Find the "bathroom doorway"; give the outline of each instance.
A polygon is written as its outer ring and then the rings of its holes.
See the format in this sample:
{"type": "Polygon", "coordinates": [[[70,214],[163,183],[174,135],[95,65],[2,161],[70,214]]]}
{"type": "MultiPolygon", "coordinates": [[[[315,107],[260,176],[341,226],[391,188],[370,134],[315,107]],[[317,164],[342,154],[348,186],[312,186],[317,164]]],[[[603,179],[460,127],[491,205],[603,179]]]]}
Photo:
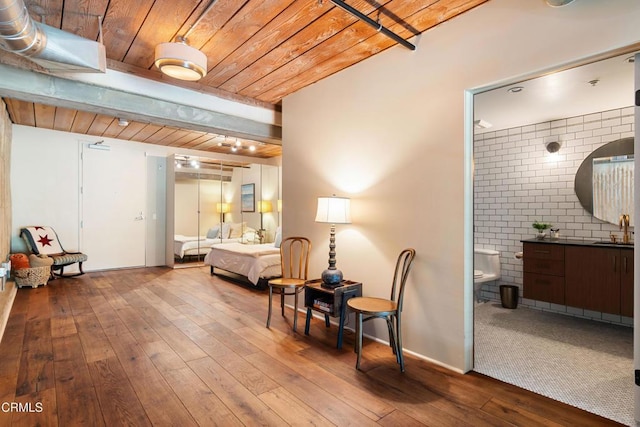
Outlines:
{"type": "MultiPolygon", "coordinates": [[[[601,378],[603,383],[589,386],[599,389],[606,395],[625,394],[603,409],[587,406],[582,408],[625,423],[633,422],[633,319],[522,298],[522,240],[534,237],[533,221],[549,222],[565,238],[603,240],[619,228],[594,218],[580,206],[573,190],[575,172],[583,158],[600,146],[613,140],[635,135],[634,100],[634,55],[630,53],[525,81],[518,82],[474,95],[474,247],[500,251],[501,280],[484,284],[480,291],[480,298],[489,302],[474,306],[474,370],[578,407],[586,399],[576,398],[558,386],[564,381],[545,379],[544,374],[552,369],[545,363],[554,353],[562,365],[562,348],[568,344],[569,358],[575,358],[576,346],[567,343],[578,335],[591,349],[605,338],[618,338],[601,351],[587,356],[586,368],[596,367],[583,375],[573,370],[569,372],[573,379],[601,378]],[[516,310],[501,308],[499,285],[518,285],[520,293],[519,305],[516,310]],[[542,354],[547,360],[535,360],[536,349],[547,348],[542,354]],[[619,366],[622,378],[613,378],[613,365],[619,366]],[[552,151],[547,148],[553,142],[561,149],[552,151]],[[609,366],[605,373],[601,366],[609,366]]],[[[581,384],[577,389],[583,388],[583,397],[589,393],[589,387],[581,384]]]]}

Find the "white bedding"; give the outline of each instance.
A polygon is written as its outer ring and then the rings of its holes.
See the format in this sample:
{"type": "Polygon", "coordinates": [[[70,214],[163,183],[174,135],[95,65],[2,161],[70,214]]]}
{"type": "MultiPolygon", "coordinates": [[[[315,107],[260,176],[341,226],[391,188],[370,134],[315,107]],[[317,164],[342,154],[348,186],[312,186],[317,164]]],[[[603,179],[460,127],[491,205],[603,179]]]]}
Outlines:
{"type": "Polygon", "coordinates": [[[174,253],[177,257],[182,258],[186,255],[206,255],[210,250],[211,246],[218,244],[225,243],[237,242],[240,240],[236,238],[230,239],[209,239],[204,236],[193,236],[175,235],[174,242],[174,253]]]}
{"type": "Polygon", "coordinates": [[[204,263],[213,267],[228,271],[247,277],[254,284],[258,284],[259,278],[267,278],[280,277],[281,271],[280,250],[271,243],[250,245],[234,242],[236,243],[225,243],[213,246],[210,252],[205,256],[204,263]]]}

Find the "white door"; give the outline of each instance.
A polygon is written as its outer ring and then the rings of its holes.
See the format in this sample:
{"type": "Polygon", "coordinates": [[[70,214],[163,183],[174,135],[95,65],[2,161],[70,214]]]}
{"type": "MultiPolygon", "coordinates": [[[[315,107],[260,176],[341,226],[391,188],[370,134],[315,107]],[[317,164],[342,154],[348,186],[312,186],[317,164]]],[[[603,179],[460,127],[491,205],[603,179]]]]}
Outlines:
{"type": "MultiPolygon", "coordinates": [[[[635,382],[634,393],[634,416],[636,423],[640,422],[640,387],[638,374],[640,374],[640,268],[640,250],[635,250],[634,253],[634,372],[633,378],[635,382]]],[[[639,146],[640,136],[640,129],[638,126],[640,123],[640,54],[635,54],[635,61],[635,126],[634,153],[640,153],[640,150],[635,149],[639,146]]],[[[640,203],[640,173],[634,173],[634,199],[635,211],[634,224],[640,224],[640,208],[638,207],[640,203]]],[[[640,169],[640,155],[635,156],[634,168],[640,169]]]]}
{"type": "Polygon", "coordinates": [[[87,271],[141,266],[145,266],[145,247],[146,161],[144,152],[125,149],[121,146],[112,146],[107,150],[91,149],[88,143],[81,143],[81,172],[82,176],[81,201],[81,250],[88,255],[88,260],[85,264],[87,271]]]}

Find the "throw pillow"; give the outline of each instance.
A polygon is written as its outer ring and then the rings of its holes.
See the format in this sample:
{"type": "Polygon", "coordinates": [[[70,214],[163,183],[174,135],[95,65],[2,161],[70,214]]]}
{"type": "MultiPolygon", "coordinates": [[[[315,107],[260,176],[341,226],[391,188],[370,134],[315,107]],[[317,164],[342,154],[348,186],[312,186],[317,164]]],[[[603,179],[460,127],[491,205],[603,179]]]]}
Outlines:
{"type": "Polygon", "coordinates": [[[39,256],[34,254],[30,254],[32,255],[29,255],[29,262],[31,267],[42,267],[49,266],[53,265],[54,260],[51,258],[45,255],[41,255],[39,256]]]}
{"type": "Polygon", "coordinates": [[[209,229],[206,235],[207,238],[210,239],[215,239],[219,237],[220,227],[219,225],[209,229]]]}
{"type": "Polygon", "coordinates": [[[18,254],[14,254],[10,255],[11,267],[13,271],[28,268],[30,268],[29,257],[25,254],[20,253],[18,254]]]}

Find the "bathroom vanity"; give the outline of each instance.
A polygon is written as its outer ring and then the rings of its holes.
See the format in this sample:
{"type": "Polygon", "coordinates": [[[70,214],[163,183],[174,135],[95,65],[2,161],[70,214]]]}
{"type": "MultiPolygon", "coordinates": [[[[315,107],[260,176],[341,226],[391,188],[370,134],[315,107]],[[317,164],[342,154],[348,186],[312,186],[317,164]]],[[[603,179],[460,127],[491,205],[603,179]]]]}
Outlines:
{"type": "Polygon", "coordinates": [[[524,256],[523,281],[523,297],[529,299],[629,317],[633,317],[633,277],[634,273],[633,256],[633,245],[597,241],[561,240],[544,240],[532,239],[522,241],[524,256]]]}

